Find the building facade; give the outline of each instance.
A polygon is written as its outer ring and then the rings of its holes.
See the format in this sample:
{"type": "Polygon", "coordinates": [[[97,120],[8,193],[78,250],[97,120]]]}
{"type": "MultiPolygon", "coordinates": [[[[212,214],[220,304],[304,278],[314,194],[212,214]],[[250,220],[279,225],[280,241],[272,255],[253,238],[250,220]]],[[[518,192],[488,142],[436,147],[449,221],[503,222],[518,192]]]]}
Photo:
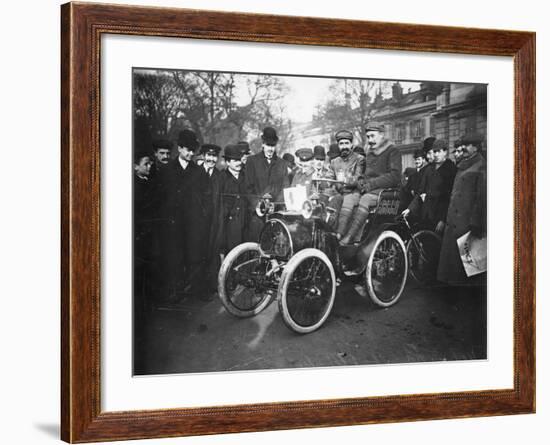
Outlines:
{"type": "Polygon", "coordinates": [[[451,148],[455,141],[467,132],[477,132],[487,136],[487,86],[483,84],[465,84],[434,82],[425,82],[420,84],[420,89],[413,92],[404,93],[400,84],[397,82],[392,85],[392,97],[384,98],[379,94],[373,101],[371,115],[373,120],[383,122],[387,129],[388,136],[401,151],[403,169],[414,166],[413,154],[416,149],[422,148],[424,139],[431,136],[448,141],[451,148]]]}

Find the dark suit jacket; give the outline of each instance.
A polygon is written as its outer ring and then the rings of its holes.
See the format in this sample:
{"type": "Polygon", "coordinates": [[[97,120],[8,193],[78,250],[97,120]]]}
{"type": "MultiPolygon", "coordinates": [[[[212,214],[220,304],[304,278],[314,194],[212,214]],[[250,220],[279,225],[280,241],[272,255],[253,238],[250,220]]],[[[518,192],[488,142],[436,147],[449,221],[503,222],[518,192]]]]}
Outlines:
{"type": "Polygon", "coordinates": [[[287,162],[278,156],[274,155],[271,163],[268,163],[263,152],[248,157],[245,169],[245,180],[247,192],[249,196],[250,209],[254,210],[259,199],[263,194],[270,193],[275,201],[283,201],[283,189],[290,185],[287,169],[287,162]]]}
{"type": "Polygon", "coordinates": [[[418,194],[415,197],[409,207],[412,211],[416,213],[420,212],[420,219],[427,224],[434,227],[439,221],[445,221],[451,193],[457,169],[454,163],[447,159],[438,169],[435,163],[425,167],[426,170],[422,176],[418,194]],[[425,201],[422,203],[419,194],[426,193],[425,201]]]}
{"type": "Polygon", "coordinates": [[[223,227],[223,238],[222,249],[226,254],[235,247],[245,241],[245,231],[247,227],[248,207],[248,201],[246,198],[246,188],[244,172],[242,170],[237,180],[228,170],[222,172],[222,177],[223,227]]]}

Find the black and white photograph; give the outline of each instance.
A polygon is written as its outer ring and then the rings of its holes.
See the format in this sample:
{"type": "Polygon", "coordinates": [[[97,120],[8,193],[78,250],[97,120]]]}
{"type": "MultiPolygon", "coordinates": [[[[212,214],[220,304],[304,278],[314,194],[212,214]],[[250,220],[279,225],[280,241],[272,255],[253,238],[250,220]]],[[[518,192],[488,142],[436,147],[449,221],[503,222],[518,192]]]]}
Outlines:
{"type": "Polygon", "coordinates": [[[133,372],[135,376],[479,360],[487,360],[487,84],[411,79],[344,78],[269,73],[219,72],[185,68],[134,67],[132,71],[133,168],[133,372]]]}

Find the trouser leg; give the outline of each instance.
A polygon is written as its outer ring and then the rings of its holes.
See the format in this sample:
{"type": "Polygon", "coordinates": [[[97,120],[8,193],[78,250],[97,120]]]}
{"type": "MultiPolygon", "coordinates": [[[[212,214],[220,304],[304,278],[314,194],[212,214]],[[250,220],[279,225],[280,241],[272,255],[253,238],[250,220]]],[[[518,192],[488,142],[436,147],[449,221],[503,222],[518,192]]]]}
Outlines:
{"type": "Polygon", "coordinates": [[[343,196],[339,194],[330,197],[329,199],[327,196],[327,204],[326,202],[327,207],[332,209],[334,213],[333,214],[328,222],[332,229],[336,230],[337,228],[339,216],[343,202],[343,196]]]}
{"type": "Polygon", "coordinates": [[[378,198],[378,194],[367,193],[361,197],[353,218],[347,231],[341,241],[344,244],[349,244],[355,241],[359,237],[368,217],[370,208],[376,205],[378,198]]]}
{"type": "Polygon", "coordinates": [[[360,195],[357,193],[351,193],[344,195],[338,219],[338,223],[337,232],[342,237],[346,232],[355,207],[359,203],[360,195]]]}

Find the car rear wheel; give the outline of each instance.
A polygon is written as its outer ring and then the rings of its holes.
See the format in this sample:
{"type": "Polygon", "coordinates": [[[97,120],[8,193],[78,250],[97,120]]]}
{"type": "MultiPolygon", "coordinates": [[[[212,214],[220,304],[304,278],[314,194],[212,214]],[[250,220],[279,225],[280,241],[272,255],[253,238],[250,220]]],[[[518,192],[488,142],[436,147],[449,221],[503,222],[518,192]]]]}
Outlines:
{"type": "Polygon", "coordinates": [[[260,255],[259,245],[250,241],[236,246],[225,258],[221,266],[218,276],[218,295],[223,305],[230,314],[239,317],[244,318],[256,315],[266,308],[272,300],[275,290],[258,289],[258,279],[266,276],[266,265],[260,255]]]}
{"type": "Polygon", "coordinates": [[[281,278],[278,289],[279,310],[286,325],[292,330],[298,333],[309,333],[315,331],[325,322],[333,307],[336,290],[336,279],[334,269],[328,257],[318,249],[309,248],[300,251],[293,256],[285,266],[281,278]]]}
{"type": "Polygon", "coordinates": [[[422,230],[412,235],[407,244],[407,257],[409,265],[409,273],[418,283],[424,285],[432,283],[436,280],[441,244],[441,237],[435,232],[428,230],[422,230]]]}
{"type": "Polygon", "coordinates": [[[388,230],[381,233],[376,240],[373,248],[367,262],[367,266],[365,270],[365,276],[367,291],[372,301],[377,305],[383,307],[388,307],[396,303],[402,294],[408,274],[408,266],[406,250],[405,246],[400,236],[392,231],[388,230]]]}

